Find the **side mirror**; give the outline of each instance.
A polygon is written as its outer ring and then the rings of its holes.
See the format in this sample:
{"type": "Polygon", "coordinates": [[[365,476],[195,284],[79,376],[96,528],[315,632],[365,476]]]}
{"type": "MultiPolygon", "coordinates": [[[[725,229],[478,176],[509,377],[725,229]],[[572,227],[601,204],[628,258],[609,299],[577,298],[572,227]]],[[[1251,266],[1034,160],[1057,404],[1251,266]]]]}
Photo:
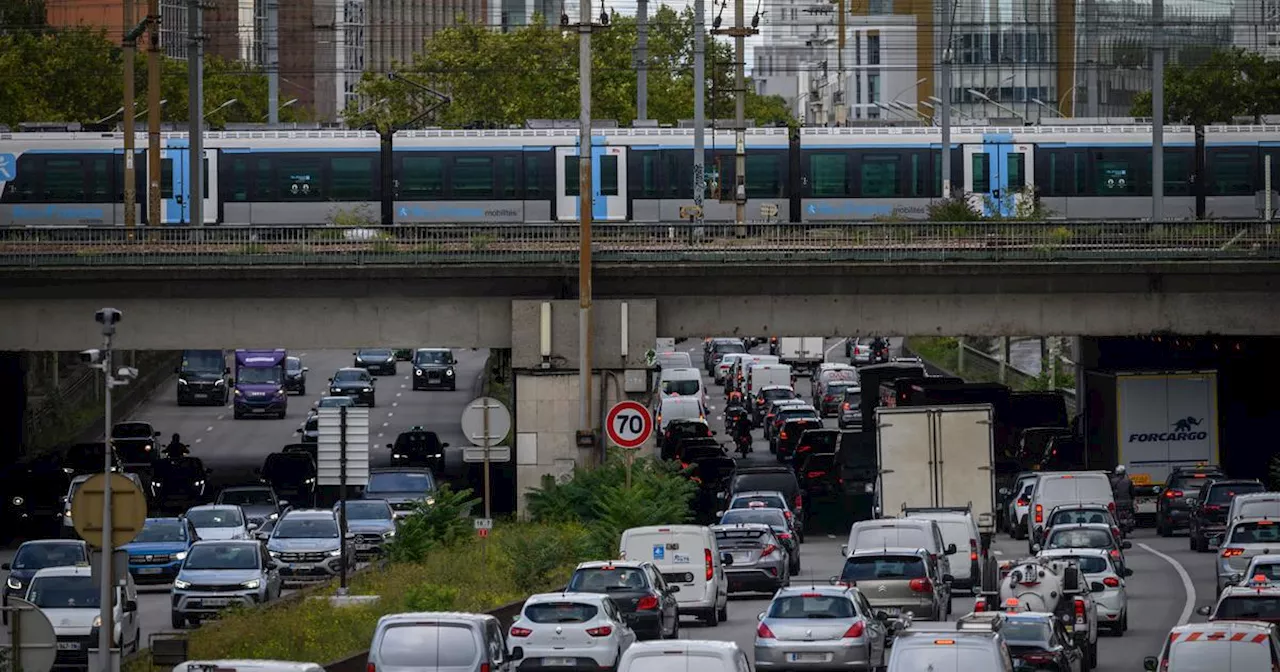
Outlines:
{"type": "Polygon", "coordinates": [[[1243,579],[1243,574],[1239,573],[1234,573],[1229,576],[1229,581],[1233,584],[1239,584],[1243,579]]]}
{"type": "Polygon", "coordinates": [[[295,429],[294,433],[297,434],[301,435],[304,431],[302,427],[295,429]]]}
{"type": "Polygon", "coordinates": [[[1211,607],[1207,606],[1203,606],[1196,609],[1196,614],[1208,617],[1211,613],[1211,607]]]}
{"type": "Polygon", "coordinates": [[[441,444],[443,448],[447,448],[451,446],[451,444],[447,442],[442,442],[442,444],[441,444]]]}
{"type": "Polygon", "coordinates": [[[1041,548],[1042,547],[1038,544],[1032,544],[1031,546],[1031,550],[1034,554],[1038,554],[1040,552],[1041,548]]]}
{"type": "Polygon", "coordinates": [[[258,532],[254,535],[257,540],[265,542],[269,539],[269,535],[264,532],[258,532]]]}
{"type": "Polygon", "coordinates": [[[126,600],[122,606],[122,611],[127,613],[137,611],[138,606],[136,600],[126,600]]]}
{"type": "MultiPolygon", "coordinates": [[[[723,492],[717,492],[716,494],[716,498],[722,500],[727,498],[727,493],[723,492]]],[[[720,515],[724,512],[721,512],[716,515],[718,516],[720,515]]]]}
{"type": "Polygon", "coordinates": [[[302,370],[303,373],[305,373],[309,372],[309,367],[303,367],[302,370]]]}
{"type": "Polygon", "coordinates": [[[847,557],[848,555],[848,546],[846,545],[841,545],[840,549],[840,553],[842,556],[847,557]]]}
{"type": "Polygon", "coordinates": [[[678,585],[671,585],[673,586],[669,586],[669,590],[670,594],[675,594],[680,592],[680,588],[682,588],[678,585]]]}
{"type": "Polygon", "coordinates": [[[1126,567],[1121,570],[1121,577],[1126,578],[1131,577],[1135,572],[1131,569],[1126,567]]]}
{"type": "Polygon", "coordinates": [[[722,517],[725,513],[726,512],[722,510],[720,511],[716,511],[715,515],[716,519],[722,517]]]}
{"type": "Polygon", "coordinates": [[[257,529],[258,529],[259,525],[256,523],[251,522],[246,524],[246,529],[251,532],[257,529]]]}
{"type": "Polygon", "coordinates": [[[515,661],[523,659],[524,655],[523,647],[516,646],[511,649],[510,656],[511,660],[515,661]]]}
{"type": "Polygon", "coordinates": [[[723,566],[727,567],[733,565],[733,559],[731,554],[727,553],[721,553],[721,562],[723,566]]]}
{"type": "Polygon", "coordinates": [[[328,382],[332,383],[333,382],[333,378],[328,378],[328,382]]]}
{"type": "Polygon", "coordinates": [[[10,563],[5,562],[7,563],[0,564],[0,570],[6,571],[10,571],[11,567],[10,563]]]}
{"type": "Polygon", "coordinates": [[[765,616],[765,612],[759,612],[757,616],[757,620],[762,622],[765,616]]]}
{"type": "Polygon", "coordinates": [[[954,582],[954,577],[949,574],[944,574],[942,577],[942,581],[945,583],[950,584],[954,582]]]}
{"type": "Polygon", "coordinates": [[[1106,587],[1103,583],[1094,581],[1090,583],[1090,591],[1094,593],[1099,593],[1104,591],[1106,587]]]}
{"type": "Polygon", "coordinates": [[[1127,540],[1121,542],[1121,550],[1128,550],[1132,548],[1132,543],[1127,540]]]}
{"type": "Polygon", "coordinates": [[[1143,661],[1143,669],[1147,672],[1156,672],[1158,668],[1158,659],[1155,657],[1145,657],[1143,661]]]}
{"type": "Polygon", "coordinates": [[[953,555],[957,553],[957,546],[953,543],[947,545],[945,553],[947,555],[953,555]]]}

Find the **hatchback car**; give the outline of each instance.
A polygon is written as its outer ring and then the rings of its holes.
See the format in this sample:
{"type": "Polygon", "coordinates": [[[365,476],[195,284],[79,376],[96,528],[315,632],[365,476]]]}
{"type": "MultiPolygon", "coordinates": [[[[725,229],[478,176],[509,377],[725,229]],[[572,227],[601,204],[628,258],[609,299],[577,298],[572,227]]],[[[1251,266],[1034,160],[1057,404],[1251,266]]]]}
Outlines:
{"type": "Polygon", "coordinates": [[[1258,480],[1228,479],[1214,480],[1202,488],[1195,499],[1188,498],[1190,507],[1190,549],[1199,552],[1208,552],[1211,546],[1219,546],[1227,526],[1227,514],[1235,496],[1240,494],[1265,492],[1265,486],[1258,480]]]}
{"type": "Polygon", "coordinates": [[[1089,583],[1093,599],[1095,603],[1099,627],[1109,629],[1116,637],[1128,630],[1127,615],[1128,604],[1126,579],[1134,574],[1132,569],[1119,567],[1109,552],[1101,549],[1056,549],[1041,552],[1040,557],[1069,559],[1075,562],[1081,573],[1089,583]]]}
{"type": "Polygon", "coordinates": [[[1230,585],[1239,582],[1241,574],[1245,578],[1251,578],[1255,575],[1243,573],[1254,557],[1280,553],[1280,521],[1263,518],[1242,518],[1233,522],[1228,529],[1216,562],[1217,587],[1220,592],[1230,585]]]}
{"type": "Polygon", "coordinates": [[[730,594],[745,592],[766,592],[771,594],[777,590],[790,584],[791,574],[789,556],[786,546],[777,537],[772,527],[761,523],[741,523],[711,526],[722,553],[731,559],[724,569],[728,579],[730,594]]]}
{"type": "Polygon", "coordinates": [[[1014,661],[1038,672],[1087,672],[1088,668],[1083,653],[1064,629],[1063,625],[1052,613],[1036,612],[1017,612],[1007,614],[1000,631],[1006,642],[1014,661]]]}
{"type": "Polygon", "coordinates": [[[940,574],[936,563],[926,549],[882,547],[857,550],[849,555],[840,576],[833,579],[833,583],[858,587],[870,602],[871,606],[892,616],[908,613],[917,620],[945,620],[950,613],[950,598],[945,587],[952,577],[940,574]]]}
{"type": "Polygon", "coordinates": [[[668,584],[656,566],[651,562],[618,560],[585,562],[578,565],[566,588],[567,593],[598,593],[608,595],[639,639],[678,639],[680,634],[679,607],[675,594],[681,590],[679,586],[668,584]]]}
{"type": "Polygon", "coordinates": [[[789,569],[792,575],[799,573],[801,569],[800,544],[782,510],[765,508],[761,505],[745,509],[734,509],[724,512],[718,522],[718,526],[742,524],[763,524],[769,526],[776,537],[788,554],[789,569]]]}
{"type": "Polygon", "coordinates": [[[1108,553],[1120,567],[1125,567],[1123,550],[1128,550],[1133,545],[1128,541],[1117,541],[1111,527],[1105,524],[1067,524],[1056,526],[1045,533],[1045,541],[1043,545],[1036,545],[1035,551],[1059,549],[1101,549],[1108,553]]]}
{"type": "MultiPolygon", "coordinates": [[[[795,517],[786,498],[781,492],[773,491],[747,491],[733,493],[725,510],[756,508],[773,508],[780,509],[791,524],[793,532],[795,528],[795,517]]],[[[717,518],[723,515],[724,510],[716,513],[717,518]]]]}
{"type": "MultiPolygon", "coordinates": [[[[58,540],[50,539],[28,541],[19,546],[11,561],[3,564],[0,569],[8,572],[3,598],[3,602],[6,607],[10,597],[23,597],[26,593],[32,578],[39,570],[51,567],[71,567],[89,563],[90,551],[86,542],[81,540],[58,540]]],[[[6,611],[3,615],[7,624],[10,613],[6,611]]]]}
{"type": "Polygon", "coordinates": [[[210,505],[196,506],[188,509],[184,517],[195,526],[199,538],[206,540],[239,540],[251,538],[251,532],[259,526],[248,521],[240,507],[233,505],[210,505]]]}
{"type": "Polygon", "coordinates": [[[754,646],[756,669],[879,669],[885,665],[890,627],[888,614],[876,611],[857,588],[838,586],[811,586],[780,589],[774,596],[768,608],[760,614],[754,646]]]}
{"type": "Polygon", "coordinates": [[[1106,506],[1097,504],[1073,504],[1071,505],[1061,505],[1053,508],[1046,517],[1045,529],[1050,529],[1061,524],[1104,524],[1110,526],[1117,541],[1124,537],[1123,531],[1114,515],[1106,506]]]}
{"type": "Polygon", "coordinates": [[[525,602],[520,614],[508,630],[508,641],[513,650],[518,645],[523,651],[521,667],[592,671],[615,667],[624,652],[636,641],[636,636],[607,594],[579,593],[532,594],[525,602]]]}
{"type": "Polygon", "coordinates": [[[514,672],[523,654],[522,647],[513,643],[509,653],[501,622],[493,615],[447,612],[413,612],[384,615],[377,621],[368,654],[367,669],[379,672],[401,670],[419,672],[514,672]]]}

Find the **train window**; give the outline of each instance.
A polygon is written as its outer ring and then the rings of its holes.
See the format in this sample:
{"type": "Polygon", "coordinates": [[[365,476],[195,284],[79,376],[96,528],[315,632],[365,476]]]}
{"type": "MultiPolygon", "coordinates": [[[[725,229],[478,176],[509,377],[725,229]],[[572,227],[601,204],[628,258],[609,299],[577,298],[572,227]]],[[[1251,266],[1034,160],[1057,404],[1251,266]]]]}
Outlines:
{"type": "Polygon", "coordinates": [[[46,156],[43,162],[43,178],[42,200],[48,202],[83,202],[86,196],[85,187],[85,176],[81,159],[68,157],[46,156]]]}
{"type": "Polygon", "coordinates": [[[1094,152],[1094,187],[1097,195],[1106,196],[1125,196],[1138,195],[1140,182],[1138,168],[1135,162],[1130,159],[1130,152],[1122,150],[1106,150],[1094,152]]]}
{"type": "Polygon", "coordinates": [[[633,192],[633,198],[656,198],[660,196],[657,173],[658,157],[657,152],[633,152],[633,156],[638,155],[639,172],[637,185],[633,192]]]}
{"type": "Polygon", "coordinates": [[[330,159],[329,171],[330,169],[329,199],[337,201],[365,201],[374,200],[374,162],[372,157],[347,157],[335,156],[330,159]]]}
{"type": "Polygon", "coordinates": [[[1009,189],[1020,191],[1026,187],[1026,181],[1025,164],[1026,154],[1019,152],[1010,152],[1006,157],[1006,171],[1007,185],[1009,189]]]}
{"type": "Polygon", "coordinates": [[[1185,150],[1179,149],[1168,149],[1164,155],[1164,175],[1163,182],[1165,195],[1172,196],[1190,196],[1190,182],[1192,154],[1185,150]]]}
{"type": "Polygon", "coordinates": [[[455,157],[453,161],[451,180],[451,198],[491,198],[494,193],[494,178],[492,161],[491,157],[455,157]]]}
{"type": "Polygon", "coordinates": [[[837,198],[850,196],[847,175],[847,156],[843,154],[836,154],[827,153],[810,155],[810,173],[811,195],[817,198],[837,198]]]}
{"type": "Polygon", "coordinates": [[[692,167],[688,153],[671,150],[661,151],[663,171],[660,179],[662,197],[673,199],[693,199],[693,184],[692,167]]]}
{"type": "Polygon", "coordinates": [[[18,157],[15,179],[7,182],[3,192],[0,196],[4,202],[23,202],[36,199],[37,181],[40,172],[39,165],[40,161],[36,156],[29,154],[23,154],[18,157]]]}
{"type": "Polygon", "coordinates": [[[90,202],[110,202],[115,200],[112,187],[112,176],[110,167],[111,155],[93,156],[90,160],[91,188],[90,202]]]}
{"type": "Polygon", "coordinates": [[[1041,181],[1042,187],[1042,195],[1060,197],[1081,195],[1084,176],[1084,161],[1078,152],[1054,149],[1041,149],[1037,155],[1044,157],[1043,170],[1041,181]]]}
{"type": "Polygon", "coordinates": [[[543,191],[542,176],[542,166],[541,157],[536,154],[527,154],[524,156],[525,200],[538,200],[548,197],[543,191]]]}
{"type": "Polygon", "coordinates": [[[564,156],[564,168],[565,196],[580,196],[579,158],[576,156],[564,156]]]}
{"type": "Polygon", "coordinates": [[[919,151],[911,154],[910,181],[910,197],[922,197],[926,196],[925,189],[925,171],[921,169],[921,159],[922,157],[919,151]]]}
{"type": "Polygon", "coordinates": [[[161,175],[160,179],[161,191],[161,200],[168,200],[174,198],[174,159],[161,159],[161,175]]]}
{"type": "Polygon", "coordinates": [[[284,156],[277,161],[276,183],[279,189],[279,198],[283,201],[319,201],[327,197],[322,192],[323,161],[320,157],[298,156],[284,156]]]}
{"type": "Polygon", "coordinates": [[[1237,151],[1210,151],[1209,156],[1209,194],[1217,196],[1242,195],[1253,195],[1255,191],[1255,173],[1256,159],[1253,152],[1237,151]]]}
{"type": "Polygon", "coordinates": [[[242,156],[236,156],[231,159],[229,174],[229,183],[226,190],[227,200],[234,202],[245,202],[249,200],[249,164],[248,157],[242,156]]]}
{"type": "Polygon", "coordinates": [[[748,154],[745,160],[746,178],[746,194],[748,198],[781,198],[783,181],[780,167],[781,163],[779,154],[748,154]]]}
{"type": "Polygon", "coordinates": [[[605,196],[617,196],[619,193],[619,165],[618,156],[613,154],[605,154],[600,156],[600,195],[605,196]]]}
{"type": "Polygon", "coordinates": [[[273,159],[269,157],[259,157],[256,162],[253,178],[253,191],[254,195],[251,200],[259,202],[278,201],[274,176],[275,164],[273,159]]]}
{"type": "Polygon", "coordinates": [[[984,152],[979,152],[972,155],[971,160],[972,183],[975,192],[987,192],[990,184],[989,155],[984,152]]]}
{"type": "Polygon", "coordinates": [[[502,198],[507,200],[518,199],[519,195],[518,157],[509,155],[502,157],[501,170],[502,198]]]}
{"type": "Polygon", "coordinates": [[[860,197],[891,197],[900,196],[897,180],[899,157],[895,155],[867,155],[862,158],[861,169],[861,176],[860,197]]]}
{"type": "Polygon", "coordinates": [[[437,156],[418,156],[410,155],[403,158],[401,166],[400,189],[402,198],[409,200],[427,200],[440,199],[443,195],[443,159],[437,156]]]}

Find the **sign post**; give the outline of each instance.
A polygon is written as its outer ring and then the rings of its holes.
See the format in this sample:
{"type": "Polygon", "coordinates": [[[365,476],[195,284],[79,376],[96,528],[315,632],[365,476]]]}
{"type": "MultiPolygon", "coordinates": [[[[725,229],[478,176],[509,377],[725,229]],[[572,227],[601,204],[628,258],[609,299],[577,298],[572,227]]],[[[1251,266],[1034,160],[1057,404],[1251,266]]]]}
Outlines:
{"type": "Polygon", "coordinates": [[[348,555],[346,504],[348,485],[366,487],[369,476],[369,409],[351,407],[319,408],[317,452],[317,485],[330,486],[337,485],[339,489],[339,506],[338,511],[342,554],[339,596],[347,593],[348,555]]]}
{"type": "Polygon", "coordinates": [[[639,402],[624,400],[614,405],[609,411],[606,417],[606,434],[613,443],[626,451],[626,488],[631,489],[632,469],[636,451],[648,441],[653,432],[653,420],[648,410],[639,402]]]}
{"type": "MultiPolygon", "coordinates": [[[[461,426],[469,441],[482,449],[484,518],[476,521],[476,527],[482,539],[486,540],[482,545],[482,554],[487,562],[487,542],[488,530],[492,527],[491,504],[491,468],[493,444],[506,438],[511,428],[511,416],[509,411],[501,401],[488,397],[481,397],[470,402],[464,410],[461,419],[461,426]],[[481,527],[482,521],[488,521],[488,527],[481,527]]],[[[507,446],[506,453],[497,461],[510,461],[510,450],[507,446]]],[[[464,452],[464,460],[471,461],[468,457],[464,452]]]]}

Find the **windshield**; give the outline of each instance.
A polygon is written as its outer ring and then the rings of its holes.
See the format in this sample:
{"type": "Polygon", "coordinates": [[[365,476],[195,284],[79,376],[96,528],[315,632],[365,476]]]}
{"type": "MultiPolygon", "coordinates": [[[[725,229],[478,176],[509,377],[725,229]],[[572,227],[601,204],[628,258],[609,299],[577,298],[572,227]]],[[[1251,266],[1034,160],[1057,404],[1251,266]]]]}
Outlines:
{"type": "Polygon", "coordinates": [[[382,500],[351,500],[346,502],[345,509],[348,520],[389,520],[393,517],[388,503],[382,500]]]}
{"type": "Polygon", "coordinates": [[[296,357],[287,357],[285,361],[285,370],[291,372],[299,372],[303,367],[300,359],[296,357]]]}
{"type": "Polygon", "coordinates": [[[420,350],[415,353],[414,359],[414,363],[418,365],[449,365],[450,351],[440,350],[420,350]]]}
{"type": "Polygon", "coordinates": [[[659,366],[663,368],[678,368],[691,366],[691,356],[687,353],[673,352],[657,353],[655,359],[659,366]]]}
{"type": "Polygon", "coordinates": [[[27,598],[39,608],[63,609],[68,608],[95,608],[100,605],[99,596],[100,590],[89,575],[83,576],[62,576],[37,578],[31,584],[27,598]]]}
{"type": "Polygon", "coordinates": [[[786,496],[797,493],[799,489],[794,473],[770,473],[768,474],[745,474],[734,477],[733,490],[738,491],[774,491],[779,492],[786,496]]]}
{"type": "Polygon", "coordinates": [[[696,394],[700,388],[700,382],[695,379],[686,379],[682,380],[664,380],[662,383],[662,391],[666,394],[672,394],[686,396],[690,396],[696,394]]]}
{"type": "Polygon", "coordinates": [[[279,384],[282,380],[282,369],[278,367],[242,367],[237,370],[237,378],[236,382],[239,384],[279,384]]]}
{"type": "Polygon", "coordinates": [[[675,419],[697,418],[701,417],[701,411],[697,402],[687,403],[670,403],[677,400],[669,400],[663,404],[660,412],[668,421],[675,419]]]}
{"type": "Polygon", "coordinates": [[[1081,572],[1088,574],[1095,574],[1105,572],[1109,570],[1109,563],[1104,557],[1090,555],[1078,556],[1063,556],[1053,555],[1054,558],[1067,558],[1075,562],[1078,566],[1081,572]]]}
{"type": "Polygon", "coordinates": [[[1051,636],[1051,629],[1048,623],[1039,620],[1011,619],[1001,627],[1000,632],[1005,636],[1006,640],[1024,642],[1047,643],[1051,636]]]}
{"type": "Polygon", "coordinates": [[[852,409],[860,407],[861,401],[861,388],[846,388],[845,391],[844,402],[850,404],[852,409]]]}
{"type": "Polygon", "coordinates": [[[232,544],[201,543],[192,547],[183,566],[183,570],[210,570],[257,569],[260,556],[259,546],[255,544],[236,543],[232,544]]]}
{"type": "Polygon", "coordinates": [[[270,489],[254,489],[252,490],[229,490],[222,493],[219,499],[221,504],[245,506],[252,505],[275,505],[270,489]]]}
{"type": "Polygon", "coordinates": [[[1263,492],[1265,488],[1259,483],[1241,483],[1212,487],[1209,493],[1207,503],[1220,505],[1229,503],[1236,495],[1247,493],[1263,492]]]}
{"type": "Polygon", "coordinates": [[[934,538],[919,527],[911,526],[890,526],[870,527],[858,531],[856,538],[856,547],[869,548],[892,546],[911,548],[917,548],[932,547],[934,538]]]}
{"type": "Polygon", "coordinates": [[[368,485],[364,491],[369,492],[402,492],[425,493],[434,490],[434,484],[431,475],[426,472],[391,472],[370,474],[368,485]]]}
{"type": "Polygon", "coordinates": [[[806,408],[800,408],[798,409],[782,409],[777,415],[785,422],[801,419],[808,420],[820,420],[815,410],[806,408]]]}
{"type": "Polygon", "coordinates": [[[345,369],[337,371],[333,378],[333,382],[354,382],[367,381],[371,378],[365,370],[345,369]]]}
{"type": "Polygon", "coordinates": [[[395,447],[399,451],[415,453],[420,452],[434,454],[441,452],[441,444],[437,435],[432,432],[414,432],[401,434],[397,439],[395,447]]]}
{"type": "Polygon", "coordinates": [[[122,439],[148,439],[153,438],[154,431],[151,425],[144,423],[119,423],[114,426],[112,432],[113,438],[122,439]]]}
{"type": "Polygon", "coordinates": [[[173,519],[153,520],[145,521],[144,526],[133,539],[133,543],[178,542],[186,542],[186,537],[185,525],[181,520],[173,519]]]}
{"type": "Polygon", "coordinates": [[[277,525],[272,536],[279,539],[337,539],[339,535],[339,528],[336,520],[329,518],[307,518],[287,517],[277,525]]]}
{"type": "Polygon", "coordinates": [[[823,595],[817,593],[782,597],[774,600],[768,614],[768,618],[775,619],[848,619],[856,615],[853,606],[849,599],[843,596],[823,595]]]}
{"type": "Polygon", "coordinates": [[[994,652],[999,650],[992,646],[986,646],[979,648],[971,646],[940,645],[930,643],[924,646],[896,649],[892,658],[894,664],[891,669],[898,670],[941,672],[959,672],[965,670],[993,670],[1004,669],[994,652]]]}
{"type": "Polygon", "coordinates": [[[740,342],[722,342],[720,343],[716,343],[713,347],[714,351],[718,353],[725,354],[737,353],[739,354],[746,353],[746,350],[740,342]]]}
{"type": "Polygon", "coordinates": [[[13,560],[12,567],[16,570],[36,570],[50,567],[73,566],[80,562],[86,560],[81,544],[60,543],[56,544],[31,543],[22,545],[13,560]]]}
{"type": "Polygon", "coordinates": [[[776,528],[786,528],[788,524],[782,511],[775,509],[760,509],[735,509],[725,512],[718,524],[725,525],[743,523],[757,523],[766,524],[776,528]]]}
{"type": "Polygon", "coordinates": [[[857,380],[857,374],[856,369],[837,369],[829,370],[822,375],[823,379],[829,383],[834,383],[834,381],[846,381],[851,382],[857,380]]]}
{"type": "Polygon", "coordinates": [[[841,576],[841,581],[850,582],[883,579],[913,579],[926,577],[926,570],[922,558],[914,556],[879,555],[875,556],[855,557],[848,558],[841,576]]]}
{"type": "Polygon", "coordinates": [[[595,605],[567,602],[529,604],[524,610],[524,617],[533,622],[542,624],[583,623],[595,618],[599,610],[595,605]]]}
{"type": "Polygon", "coordinates": [[[388,349],[362,349],[357,352],[357,357],[363,359],[367,358],[372,359],[382,359],[391,358],[393,355],[392,350],[388,349]]]}
{"type": "Polygon", "coordinates": [[[768,402],[784,399],[794,399],[798,398],[796,393],[792,389],[784,388],[776,388],[774,389],[766,389],[761,392],[762,397],[768,402]]]}
{"type": "Polygon", "coordinates": [[[1191,474],[1193,475],[1175,475],[1168,484],[1168,489],[1175,490],[1182,490],[1185,496],[1190,496],[1197,493],[1205,484],[1211,480],[1211,476],[1207,474],[1199,475],[1191,474]]]}
{"type": "Polygon", "coordinates": [[[1275,582],[1280,580],[1280,564],[1269,562],[1259,562],[1250,566],[1244,576],[1251,579],[1260,574],[1264,576],[1269,581],[1275,582]]]}
{"type": "Polygon", "coordinates": [[[709,426],[703,422],[673,422],[667,425],[667,432],[674,438],[700,438],[712,436],[709,426]]]}
{"type": "Polygon", "coordinates": [[[1280,541],[1280,527],[1271,521],[1237,523],[1233,531],[1230,542],[1234,544],[1269,543],[1280,541]]]}
{"type": "Polygon", "coordinates": [[[762,495],[758,496],[749,496],[739,497],[733,500],[729,509],[746,509],[751,508],[751,504],[756,503],[762,503],[765,508],[771,508],[782,509],[787,508],[784,501],[779,495],[762,495]]]}
{"type": "Polygon", "coordinates": [[[1214,620],[1230,619],[1245,620],[1262,620],[1275,621],[1280,620],[1280,597],[1252,596],[1232,596],[1224,599],[1220,602],[1214,615],[1214,620]]]}
{"type": "Polygon", "coordinates": [[[852,388],[856,388],[860,390],[860,388],[856,383],[841,381],[839,382],[834,382],[828,385],[826,391],[826,395],[841,399],[844,397],[846,391],[852,388]]]}
{"type": "Polygon", "coordinates": [[[225,359],[222,351],[185,351],[180,370],[187,372],[220,373],[225,369],[225,359]]]}
{"type": "Polygon", "coordinates": [[[345,396],[331,396],[320,399],[317,405],[318,408],[328,408],[349,407],[354,405],[354,401],[351,397],[345,396]]]}
{"type": "Polygon", "coordinates": [[[1072,529],[1068,530],[1061,530],[1054,532],[1046,545],[1046,548],[1110,548],[1113,540],[1110,532],[1105,530],[1091,529],[1072,529]]]}
{"type": "Polygon", "coordinates": [[[611,591],[643,591],[648,589],[648,583],[642,570],[624,567],[613,567],[611,568],[590,568],[577,571],[573,576],[568,586],[568,590],[574,592],[581,592],[604,593],[611,591]]]}
{"type": "Polygon", "coordinates": [[[187,512],[186,517],[198,528],[231,528],[243,526],[244,522],[241,512],[239,508],[212,508],[208,509],[192,509],[187,512]]]}
{"type": "Polygon", "coordinates": [[[1093,524],[1110,524],[1105,510],[1086,510],[1077,509],[1071,510],[1058,511],[1054,515],[1048,527],[1061,524],[1074,524],[1078,523],[1093,524]]]}

